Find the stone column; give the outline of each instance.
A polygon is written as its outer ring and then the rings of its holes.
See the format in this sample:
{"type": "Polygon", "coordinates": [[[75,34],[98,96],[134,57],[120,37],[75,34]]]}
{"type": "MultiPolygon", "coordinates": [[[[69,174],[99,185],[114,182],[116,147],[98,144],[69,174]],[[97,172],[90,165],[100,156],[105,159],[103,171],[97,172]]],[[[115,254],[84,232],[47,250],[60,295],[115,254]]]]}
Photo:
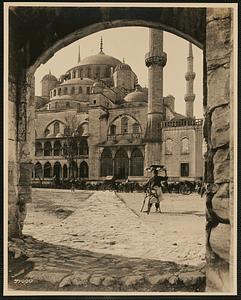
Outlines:
{"type": "Polygon", "coordinates": [[[163,119],[163,68],[166,64],[167,60],[167,56],[165,52],[163,52],[163,32],[160,30],[150,29],[149,34],[149,51],[146,55],[145,59],[145,63],[148,68],[148,83],[149,87],[148,96],[148,105],[147,122],[147,126],[145,136],[146,145],[145,148],[145,161],[146,167],[152,164],[161,164],[161,122],[163,119]]]}
{"type": "Polygon", "coordinates": [[[206,50],[207,76],[207,101],[205,104],[206,114],[204,128],[204,137],[207,144],[207,159],[206,170],[208,187],[207,196],[207,250],[206,254],[207,264],[207,274],[206,291],[211,292],[228,292],[232,290],[231,282],[233,281],[232,275],[230,271],[233,263],[230,258],[230,244],[231,236],[234,236],[233,221],[233,197],[229,196],[233,188],[233,176],[232,172],[233,159],[231,141],[232,131],[233,129],[230,124],[232,102],[234,99],[230,96],[233,94],[231,81],[233,69],[231,63],[233,52],[233,40],[231,28],[232,18],[231,9],[225,8],[207,8],[206,31],[206,50]]]}
{"type": "Polygon", "coordinates": [[[186,103],[186,116],[192,118],[193,118],[193,103],[195,98],[195,94],[193,94],[193,85],[195,77],[195,72],[193,72],[193,56],[192,45],[193,44],[189,43],[189,55],[187,58],[187,73],[185,74],[186,84],[186,94],[184,98],[186,103]]]}

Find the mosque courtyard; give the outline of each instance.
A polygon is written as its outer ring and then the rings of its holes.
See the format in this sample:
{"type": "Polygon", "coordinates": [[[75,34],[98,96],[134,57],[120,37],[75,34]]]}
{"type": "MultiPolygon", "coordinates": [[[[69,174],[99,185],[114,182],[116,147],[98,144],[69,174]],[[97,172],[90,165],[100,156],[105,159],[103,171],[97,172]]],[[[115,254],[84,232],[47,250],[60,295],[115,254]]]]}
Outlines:
{"type": "MultiPolygon", "coordinates": [[[[201,272],[205,265],[205,199],[194,193],[190,195],[170,194],[164,194],[164,200],[162,204],[162,213],[157,213],[153,207],[149,215],[140,212],[145,193],[118,193],[106,191],[87,191],[77,190],[73,192],[67,190],[33,189],[33,200],[27,206],[28,211],[23,231],[26,243],[25,248],[26,253],[30,253],[27,262],[33,264],[30,271],[21,277],[33,283],[32,288],[36,289],[37,282],[47,281],[53,285],[54,289],[68,288],[72,290],[71,286],[80,290],[110,290],[114,289],[128,291],[128,290],[139,291],[145,290],[158,291],[165,289],[160,284],[165,282],[172,286],[176,286],[175,290],[196,291],[201,279],[202,283],[205,275],[201,272]],[[111,280],[119,276],[124,282],[121,286],[118,278],[118,289],[111,280]],[[152,287],[147,287],[149,281],[152,287]],[[185,283],[180,288],[180,282],[185,283]]],[[[21,289],[31,289],[31,284],[23,286],[16,285],[16,279],[14,288],[21,289]]]]}

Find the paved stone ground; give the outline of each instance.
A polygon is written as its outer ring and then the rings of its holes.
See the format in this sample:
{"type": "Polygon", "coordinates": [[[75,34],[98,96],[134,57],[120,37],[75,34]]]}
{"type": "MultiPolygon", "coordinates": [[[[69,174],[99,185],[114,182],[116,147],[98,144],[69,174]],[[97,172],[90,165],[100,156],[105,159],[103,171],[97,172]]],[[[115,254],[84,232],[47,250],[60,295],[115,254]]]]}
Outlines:
{"type": "Polygon", "coordinates": [[[144,194],[137,193],[129,194],[122,193],[117,195],[113,192],[93,192],[79,191],[73,192],[61,190],[44,190],[34,189],[33,194],[33,203],[28,205],[28,214],[23,234],[34,236],[19,240],[13,240],[9,242],[10,260],[10,284],[13,289],[52,290],[72,290],[91,291],[95,290],[102,291],[198,291],[203,290],[205,284],[204,267],[205,235],[204,200],[195,195],[183,196],[172,194],[165,194],[162,215],[154,212],[149,215],[139,213],[144,194]]]}

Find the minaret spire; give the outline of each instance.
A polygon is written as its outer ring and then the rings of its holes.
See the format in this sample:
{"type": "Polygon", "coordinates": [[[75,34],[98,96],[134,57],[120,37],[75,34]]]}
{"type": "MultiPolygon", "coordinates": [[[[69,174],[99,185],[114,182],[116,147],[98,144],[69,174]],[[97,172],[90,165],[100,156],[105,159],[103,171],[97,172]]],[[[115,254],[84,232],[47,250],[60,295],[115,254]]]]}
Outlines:
{"type": "Polygon", "coordinates": [[[81,59],[80,58],[80,46],[78,46],[78,61],[77,61],[79,64],[81,59]]]}
{"type": "Polygon", "coordinates": [[[184,98],[186,103],[186,116],[192,118],[193,118],[193,103],[195,98],[195,94],[193,92],[193,86],[196,73],[193,71],[193,54],[192,43],[189,43],[189,51],[187,59],[187,71],[185,75],[186,83],[186,93],[184,98]]]}
{"type": "Polygon", "coordinates": [[[101,35],[100,48],[100,53],[103,53],[103,39],[101,35]]]}

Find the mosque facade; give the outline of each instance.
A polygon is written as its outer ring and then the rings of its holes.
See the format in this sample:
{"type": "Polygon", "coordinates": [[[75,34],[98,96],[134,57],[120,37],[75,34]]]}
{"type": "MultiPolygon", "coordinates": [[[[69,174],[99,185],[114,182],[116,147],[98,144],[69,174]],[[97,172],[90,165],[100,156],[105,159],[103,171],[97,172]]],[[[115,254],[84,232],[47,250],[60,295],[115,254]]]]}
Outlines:
{"type": "Polygon", "coordinates": [[[51,181],[53,177],[57,177],[61,180],[67,180],[73,177],[91,181],[101,181],[113,176],[117,179],[121,180],[144,181],[148,175],[145,169],[152,164],[161,164],[165,166],[170,180],[196,180],[203,176],[202,131],[202,119],[196,119],[193,115],[193,105],[195,98],[193,91],[193,85],[195,77],[193,70],[193,56],[192,47],[190,43],[187,60],[186,91],[183,102],[186,106],[186,115],[181,115],[175,111],[175,99],[173,95],[163,96],[163,70],[167,61],[167,55],[163,50],[163,31],[150,29],[149,51],[145,57],[145,63],[148,69],[148,89],[140,86],[136,75],[129,64],[104,53],[102,39],[99,53],[82,59],[78,55],[78,63],[58,79],[50,73],[44,76],[41,81],[42,87],[41,96],[36,96],[35,143],[35,154],[33,176],[33,181],[41,180],[47,182],[51,181]]]}

